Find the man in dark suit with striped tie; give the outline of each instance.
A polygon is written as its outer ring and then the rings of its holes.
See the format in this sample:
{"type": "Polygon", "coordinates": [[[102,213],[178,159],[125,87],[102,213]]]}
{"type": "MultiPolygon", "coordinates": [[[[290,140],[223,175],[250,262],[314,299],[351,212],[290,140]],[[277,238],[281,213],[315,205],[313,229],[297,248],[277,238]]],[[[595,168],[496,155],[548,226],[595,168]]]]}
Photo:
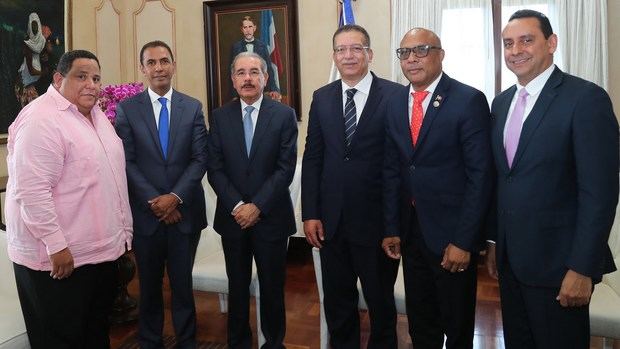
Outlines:
{"type": "Polygon", "coordinates": [[[368,348],[397,348],[395,325],[396,319],[393,288],[399,262],[388,259],[381,249],[381,240],[384,232],[381,189],[385,134],[384,128],[386,101],[399,85],[379,78],[369,71],[368,65],[373,55],[367,30],[357,25],[345,25],[337,30],[332,38],[334,51],[333,58],[342,78],[315,91],[310,110],[308,130],[302,168],[302,213],[307,241],[320,250],[325,312],[332,348],[360,348],[357,280],[360,279],[371,322],[371,331],[368,348]]]}

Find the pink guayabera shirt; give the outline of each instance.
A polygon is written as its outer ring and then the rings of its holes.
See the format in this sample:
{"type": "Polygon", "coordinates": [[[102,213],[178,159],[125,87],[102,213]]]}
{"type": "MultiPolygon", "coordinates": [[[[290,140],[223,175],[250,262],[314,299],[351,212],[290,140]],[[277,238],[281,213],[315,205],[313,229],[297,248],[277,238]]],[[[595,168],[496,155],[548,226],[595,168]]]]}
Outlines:
{"type": "Polygon", "coordinates": [[[107,118],[96,105],[91,112],[93,125],[66,99],[51,85],[47,92],[24,108],[9,129],[7,164],[9,175],[6,196],[6,214],[9,258],[14,262],[34,270],[52,270],[48,255],[68,247],[74,258],[75,267],[114,260],[131,248],[132,230],[132,217],[129,205],[123,146],[107,118]]]}

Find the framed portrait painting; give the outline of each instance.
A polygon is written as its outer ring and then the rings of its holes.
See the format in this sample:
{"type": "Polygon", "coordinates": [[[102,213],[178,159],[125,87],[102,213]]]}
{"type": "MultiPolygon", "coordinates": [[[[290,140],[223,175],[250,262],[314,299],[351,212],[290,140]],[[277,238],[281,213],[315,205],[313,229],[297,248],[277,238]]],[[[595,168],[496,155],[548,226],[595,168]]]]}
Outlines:
{"type": "Polygon", "coordinates": [[[12,1],[0,1],[0,134],[6,133],[9,126],[23,107],[38,96],[45,93],[52,81],[52,76],[59,58],[70,46],[70,37],[68,31],[70,27],[70,0],[14,0],[12,1]]]}
{"type": "Polygon", "coordinates": [[[231,76],[231,62],[238,53],[246,51],[255,52],[266,61],[268,77],[264,92],[265,97],[278,100],[294,108],[300,116],[300,94],[298,69],[297,20],[296,0],[259,0],[247,1],[225,0],[203,2],[205,29],[205,52],[207,72],[208,107],[210,111],[236,98],[237,94],[232,85],[231,76]]]}

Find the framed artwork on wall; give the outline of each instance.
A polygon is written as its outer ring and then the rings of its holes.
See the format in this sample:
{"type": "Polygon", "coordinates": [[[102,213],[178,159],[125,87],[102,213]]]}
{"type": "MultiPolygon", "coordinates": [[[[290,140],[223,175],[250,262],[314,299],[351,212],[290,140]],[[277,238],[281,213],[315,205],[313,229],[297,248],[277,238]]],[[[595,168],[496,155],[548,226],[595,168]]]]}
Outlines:
{"type": "Polygon", "coordinates": [[[208,110],[210,111],[237,97],[232,85],[230,72],[232,60],[239,52],[251,51],[260,55],[266,62],[269,76],[265,89],[265,97],[276,99],[294,108],[298,116],[301,115],[298,58],[298,46],[297,11],[296,0],[259,0],[247,1],[225,0],[203,2],[205,33],[205,53],[207,74],[208,110]]]}
{"type": "MultiPolygon", "coordinates": [[[[22,107],[46,91],[52,80],[52,76],[58,60],[63,53],[71,47],[71,39],[70,0],[16,0],[0,2],[0,134],[5,134],[22,107]]],[[[0,139],[6,141],[6,136],[0,139]]]]}

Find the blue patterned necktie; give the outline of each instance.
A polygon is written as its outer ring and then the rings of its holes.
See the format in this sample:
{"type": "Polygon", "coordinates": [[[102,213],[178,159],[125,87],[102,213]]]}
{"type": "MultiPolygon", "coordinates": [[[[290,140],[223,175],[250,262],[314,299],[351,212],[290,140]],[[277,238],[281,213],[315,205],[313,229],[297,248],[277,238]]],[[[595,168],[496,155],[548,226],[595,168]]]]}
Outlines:
{"type": "Polygon", "coordinates": [[[253,124],[251,115],[255,108],[250,105],[244,108],[245,112],[243,117],[244,133],[246,147],[248,158],[251,150],[253,135],[253,124]]]}
{"type": "Polygon", "coordinates": [[[350,146],[352,139],[356,129],[356,107],[353,98],[357,91],[354,87],[350,89],[346,90],[347,96],[345,107],[344,117],[345,129],[345,136],[346,146],[350,146]]]}
{"type": "Polygon", "coordinates": [[[161,105],[161,108],[159,116],[159,138],[164,160],[167,156],[167,151],[169,135],[169,113],[167,107],[167,100],[164,96],[158,99],[161,105]]]}

